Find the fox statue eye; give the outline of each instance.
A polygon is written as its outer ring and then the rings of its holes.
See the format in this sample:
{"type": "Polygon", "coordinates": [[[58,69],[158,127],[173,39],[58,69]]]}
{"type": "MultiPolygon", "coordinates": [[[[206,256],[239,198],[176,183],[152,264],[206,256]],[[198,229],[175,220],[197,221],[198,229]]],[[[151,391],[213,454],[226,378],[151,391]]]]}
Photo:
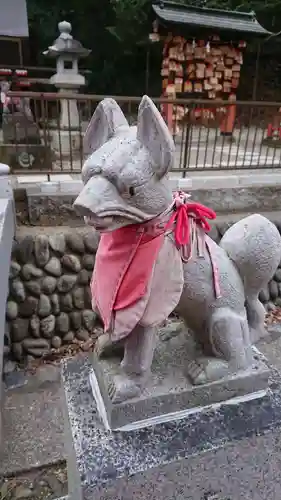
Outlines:
{"type": "Polygon", "coordinates": [[[124,188],[120,190],[121,196],[126,199],[128,199],[134,196],[135,192],[135,188],[132,186],[128,187],[122,187],[124,188]]]}

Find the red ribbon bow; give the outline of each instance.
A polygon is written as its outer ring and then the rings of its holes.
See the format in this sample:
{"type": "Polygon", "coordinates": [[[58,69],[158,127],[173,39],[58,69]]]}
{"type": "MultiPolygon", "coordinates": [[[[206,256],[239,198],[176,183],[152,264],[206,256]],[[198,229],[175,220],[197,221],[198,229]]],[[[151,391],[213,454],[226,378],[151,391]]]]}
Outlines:
{"type": "Polygon", "coordinates": [[[182,195],[180,195],[175,197],[175,210],[168,222],[165,229],[171,229],[175,221],[175,241],[178,246],[183,246],[189,243],[190,237],[190,227],[189,220],[191,217],[195,220],[196,224],[202,228],[206,232],[210,231],[211,227],[209,223],[205,218],[212,220],[216,218],[216,214],[214,211],[199,203],[194,202],[192,203],[185,203],[182,195]]]}

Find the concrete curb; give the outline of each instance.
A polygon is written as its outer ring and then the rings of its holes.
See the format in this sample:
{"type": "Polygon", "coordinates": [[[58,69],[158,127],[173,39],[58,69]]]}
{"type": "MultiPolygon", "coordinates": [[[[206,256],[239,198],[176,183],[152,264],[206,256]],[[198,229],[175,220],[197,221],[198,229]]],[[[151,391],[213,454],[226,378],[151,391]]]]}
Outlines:
{"type": "MultiPolygon", "coordinates": [[[[179,174],[171,173],[170,178],[171,188],[175,190],[179,189],[189,191],[200,190],[242,188],[246,188],[266,186],[276,186],[281,185],[281,172],[267,172],[251,171],[243,173],[237,173],[232,171],[218,174],[203,173],[188,172],[188,177],[182,178],[179,174]]],[[[28,183],[28,176],[25,182],[13,182],[14,188],[19,188],[21,187],[26,189],[27,196],[36,196],[40,195],[51,196],[77,195],[81,190],[83,185],[81,179],[72,179],[66,176],[65,180],[61,178],[63,176],[52,176],[52,180],[48,182],[47,180],[40,180],[28,183]]]]}

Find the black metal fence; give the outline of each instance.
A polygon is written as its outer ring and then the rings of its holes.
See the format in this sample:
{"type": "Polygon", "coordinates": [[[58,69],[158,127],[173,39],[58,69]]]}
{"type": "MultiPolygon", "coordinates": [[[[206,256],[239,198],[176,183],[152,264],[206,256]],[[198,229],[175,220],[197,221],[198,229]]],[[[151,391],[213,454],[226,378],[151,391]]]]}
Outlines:
{"type": "MultiPolygon", "coordinates": [[[[172,100],[155,98],[154,101],[169,124],[175,140],[176,150],[173,172],[183,176],[192,171],[208,171],[248,169],[280,168],[281,161],[281,103],[273,102],[243,102],[229,103],[224,101],[172,100]]],[[[61,93],[10,92],[2,117],[2,134],[0,144],[0,162],[7,162],[15,173],[80,173],[83,163],[83,135],[96,106],[106,96],[61,93]]],[[[133,97],[113,96],[122,109],[130,124],[136,124],[138,108],[141,97],[133,97]]]]}

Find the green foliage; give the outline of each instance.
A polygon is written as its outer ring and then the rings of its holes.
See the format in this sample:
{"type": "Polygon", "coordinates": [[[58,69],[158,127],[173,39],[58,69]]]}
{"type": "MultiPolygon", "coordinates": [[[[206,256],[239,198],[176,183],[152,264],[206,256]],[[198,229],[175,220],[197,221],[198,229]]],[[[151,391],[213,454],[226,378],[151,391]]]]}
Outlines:
{"type": "Polygon", "coordinates": [[[115,25],[108,28],[111,34],[116,37],[119,43],[128,44],[128,42],[134,42],[138,44],[142,42],[145,35],[147,36],[147,31],[145,34],[145,28],[147,24],[147,17],[150,3],[149,0],[110,0],[110,3],[113,9],[115,16],[115,25]]]}

